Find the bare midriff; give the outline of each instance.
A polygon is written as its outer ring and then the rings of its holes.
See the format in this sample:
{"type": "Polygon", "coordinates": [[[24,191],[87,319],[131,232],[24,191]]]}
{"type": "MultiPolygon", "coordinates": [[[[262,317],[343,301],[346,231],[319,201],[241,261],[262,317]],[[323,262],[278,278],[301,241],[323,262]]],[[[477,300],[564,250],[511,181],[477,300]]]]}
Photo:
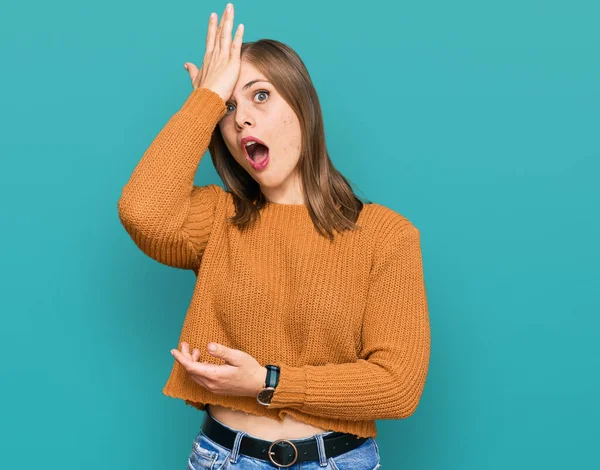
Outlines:
{"type": "Polygon", "coordinates": [[[207,409],[213,417],[222,423],[234,429],[244,431],[253,436],[263,439],[272,441],[278,439],[297,439],[311,436],[315,434],[325,432],[325,429],[300,422],[288,414],[284,418],[282,422],[268,417],[253,415],[240,410],[236,410],[218,405],[208,404],[207,409]]]}

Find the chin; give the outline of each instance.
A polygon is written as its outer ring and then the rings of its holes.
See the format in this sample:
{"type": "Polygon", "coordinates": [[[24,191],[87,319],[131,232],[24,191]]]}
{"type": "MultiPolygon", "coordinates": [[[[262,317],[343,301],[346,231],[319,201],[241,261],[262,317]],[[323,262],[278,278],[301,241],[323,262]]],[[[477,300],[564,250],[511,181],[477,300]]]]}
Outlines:
{"type": "Polygon", "coordinates": [[[252,175],[255,180],[259,183],[262,188],[274,188],[278,187],[282,184],[283,180],[276,175],[270,174],[264,170],[252,175]]]}

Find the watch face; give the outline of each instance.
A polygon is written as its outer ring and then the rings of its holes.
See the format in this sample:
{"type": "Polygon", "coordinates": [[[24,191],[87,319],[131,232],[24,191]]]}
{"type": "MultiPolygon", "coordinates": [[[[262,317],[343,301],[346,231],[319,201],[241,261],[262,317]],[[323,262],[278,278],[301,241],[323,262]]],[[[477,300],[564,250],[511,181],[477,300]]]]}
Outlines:
{"type": "Polygon", "coordinates": [[[257,396],[257,400],[262,403],[266,404],[270,403],[275,389],[271,387],[263,389],[262,389],[257,396]]]}

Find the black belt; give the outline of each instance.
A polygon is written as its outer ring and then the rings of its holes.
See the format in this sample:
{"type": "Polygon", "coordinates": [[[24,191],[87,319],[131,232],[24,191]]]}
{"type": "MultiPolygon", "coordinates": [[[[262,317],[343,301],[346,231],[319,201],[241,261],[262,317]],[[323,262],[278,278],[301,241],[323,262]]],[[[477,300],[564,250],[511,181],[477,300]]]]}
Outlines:
{"type": "MultiPolygon", "coordinates": [[[[312,461],[319,461],[317,442],[314,437],[300,441],[296,439],[289,440],[283,439],[272,441],[260,439],[249,435],[244,435],[241,441],[239,453],[269,462],[281,467],[288,467],[297,462],[312,461]]],[[[360,437],[352,434],[337,431],[322,437],[325,449],[325,458],[337,456],[358,447],[369,439],[365,437],[360,437]]],[[[238,432],[228,428],[217,421],[207,412],[205,421],[202,426],[202,432],[213,441],[231,450],[238,432]]]]}

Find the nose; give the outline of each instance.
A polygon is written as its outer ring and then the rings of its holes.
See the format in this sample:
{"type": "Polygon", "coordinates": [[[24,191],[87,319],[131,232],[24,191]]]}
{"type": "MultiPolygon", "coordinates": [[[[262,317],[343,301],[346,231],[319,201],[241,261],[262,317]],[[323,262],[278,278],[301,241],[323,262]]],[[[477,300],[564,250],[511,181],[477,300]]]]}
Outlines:
{"type": "Polygon", "coordinates": [[[248,108],[244,106],[241,106],[238,104],[235,111],[235,120],[237,128],[241,131],[244,127],[253,126],[255,123],[254,118],[248,108]]]}

